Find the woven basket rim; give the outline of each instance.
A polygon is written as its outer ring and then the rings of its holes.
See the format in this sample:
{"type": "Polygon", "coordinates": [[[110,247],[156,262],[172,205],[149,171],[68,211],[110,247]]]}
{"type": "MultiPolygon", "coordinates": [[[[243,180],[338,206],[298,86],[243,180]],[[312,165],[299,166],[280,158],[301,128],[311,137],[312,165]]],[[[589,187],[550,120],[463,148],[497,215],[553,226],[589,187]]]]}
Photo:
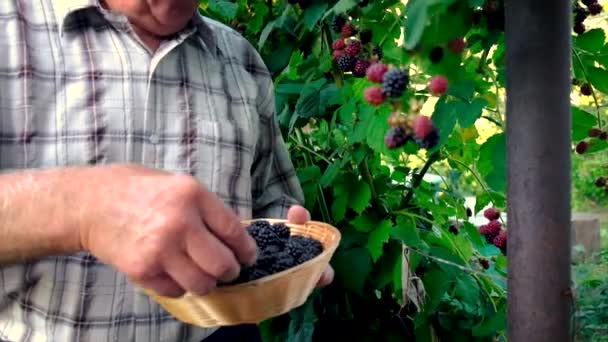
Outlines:
{"type": "MultiPolygon", "coordinates": [[[[324,248],[320,254],[305,262],[286,270],[261,278],[247,282],[233,285],[223,286],[219,286],[214,289],[213,292],[235,292],[247,287],[255,287],[262,286],[266,283],[271,282],[277,278],[281,278],[289,274],[297,272],[315,263],[324,258],[328,255],[333,253],[337,248],[341,239],[341,233],[337,228],[330,224],[319,221],[309,220],[302,224],[294,223],[290,222],[286,219],[257,218],[256,219],[242,220],[241,222],[246,225],[256,221],[267,221],[271,223],[284,223],[288,226],[298,226],[302,227],[309,226],[319,226],[329,231],[334,237],[334,243],[327,248],[324,248]]],[[[186,296],[196,297],[200,297],[187,292],[186,296]]]]}

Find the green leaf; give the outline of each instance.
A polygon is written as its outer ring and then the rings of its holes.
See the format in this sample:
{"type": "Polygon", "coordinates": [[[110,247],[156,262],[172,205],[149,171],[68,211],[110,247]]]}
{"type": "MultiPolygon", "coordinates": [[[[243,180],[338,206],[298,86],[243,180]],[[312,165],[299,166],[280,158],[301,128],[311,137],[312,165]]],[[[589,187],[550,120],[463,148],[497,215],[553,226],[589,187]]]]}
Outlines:
{"type": "Polygon", "coordinates": [[[468,79],[455,82],[449,86],[448,90],[448,94],[466,101],[471,101],[473,98],[475,90],[475,81],[468,79]]]}
{"type": "Polygon", "coordinates": [[[370,233],[367,245],[367,247],[374,262],[375,262],[382,256],[384,244],[389,240],[392,224],[390,220],[383,220],[375,230],[370,233]]]}
{"type": "Polygon", "coordinates": [[[328,6],[327,2],[319,2],[312,5],[305,10],[303,15],[302,20],[308,30],[313,30],[317,24],[320,19],[322,18],[324,13],[328,6]]]}
{"type": "Polygon", "coordinates": [[[420,247],[422,243],[416,227],[415,222],[411,217],[402,216],[397,219],[397,224],[391,232],[391,236],[398,239],[403,242],[406,246],[416,248],[420,247]]]}
{"type": "Polygon", "coordinates": [[[269,12],[268,8],[265,3],[258,2],[253,5],[253,17],[249,20],[248,25],[249,29],[253,32],[257,33],[261,30],[263,25],[264,25],[264,21],[269,12]]]}
{"type": "Polygon", "coordinates": [[[313,181],[317,181],[321,176],[321,171],[319,167],[315,165],[312,166],[303,168],[297,170],[297,174],[300,181],[302,183],[313,181]]]}
{"type": "Polygon", "coordinates": [[[210,10],[218,14],[222,17],[227,20],[234,19],[238,12],[238,4],[229,1],[217,0],[209,0],[209,6],[210,10]]]}
{"type": "Polygon", "coordinates": [[[368,215],[359,215],[349,223],[357,230],[363,232],[371,232],[378,224],[378,222],[368,215]]]}
{"type": "Polygon", "coordinates": [[[349,207],[359,214],[361,214],[365,208],[369,206],[372,197],[371,190],[368,184],[362,181],[357,182],[359,183],[354,184],[349,193],[350,194],[349,203],[349,207]]]}
{"type": "Polygon", "coordinates": [[[297,50],[294,50],[290,59],[288,69],[288,78],[294,80],[298,79],[298,66],[302,63],[303,59],[303,55],[301,51],[297,50]]]}
{"type": "Polygon", "coordinates": [[[494,190],[498,192],[502,192],[506,191],[506,135],[502,132],[491,137],[481,146],[477,163],[477,167],[489,186],[494,190]]]}
{"type": "Polygon", "coordinates": [[[332,12],[336,14],[344,13],[352,9],[358,5],[358,1],[354,0],[340,0],[335,4],[330,13],[332,12]]]}
{"type": "Polygon", "coordinates": [[[429,0],[409,0],[406,9],[406,15],[407,19],[405,23],[405,32],[407,32],[405,39],[405,48],[409,50],[414,49],[418,43],[424,32],[425,27],[427,23],[428,17],[429,0]]]}
{"type": "Polygon", "coordinates": [[[315,328],[315,322],[318,320],[314,310],[314,303],[311,297],[301,306],[292,310],[289,314],[291,318],[288,330],[288,342],[307,342],[312,340],[315,328]]]}
{"type": "Polygon", "coordinates": [[[428,317],[432,314],[440,303],[444,295],[452,283],[452,281],[449,274],[438,269],[432,269],[425,273],[422,279],[427,296],[427,301],[423,312],[415,316],[414,322],[416,327],[418,327],[424,323],[428,317]]]}
{"type": "Polygon", "coordinates": [[[339,160],[337,160],[328,166],[324,173],[319,182],[322,187],[326,187],[332,183],[340,170],[341,167],[343,163],[343,161],[339,160]]]}
{"type": "Polygon", "coordinates": [[[480,288],[478,284],[473,277],[468,274],[462,274],[456,281],[454,291],[454,297],[460,300],[465,310],[465,312],[471,315],[477,315],[481,305],[480,288]]]}
{"type": "Polygon", "coordinates": [[[348,203],[348,197],[346,196],[340,196],[336,198],[335,198],[332,204],[331,208],[332,212],[332,216],[334,220],[339,222],[339,221],[343,220],[346,214],[346,211],[348,203]]]}
{"type": "Polygon", "coordinates": [[[597,117],[592,114],[577,107],[573,106],[571,107],[572,113],[572,140],[579,141],[587,138],[590,129],[597,125],[597,117]]]}
{"type": "Polygon", "coordinates": [[[464,105],[461,101],[456,101],[446,102],[445,99],[440,99],[437,103],[435,107],[434,113],[432,115],[432,120],[435,126],[438,129],[440,137],[440,144],[442,144],[446,141],[453,130],[457,121],[458,116],[457,113],[464,105]]]}
{"type": "Polygon", "coordinates": [[[332,260],[332,265],[335,270],[335,278],[343,287],[352,291],[360,295],[362,295],[366,280],[372,269],[372,261],[366,248],[357,247],[345,251],[341,250],[337,250],[332,260]]]}
{"type": "Polygon", "coordinates": [[[262,50],[270,34],[274,29],[276,24],[276,21],[270,21],[272,22],[268,22],[262,31],[259,38],[258,43],[258,49],[262,50]]]}
{"type": "Polygon", "coordinates": [[[588,65],[587,72],[588,78],[591,84],[598,90],[605,94],[608,94],[608,71],[602,68],[593,67],[588,65]]]}
{"type": "Polygon", "coordinates": [[[593,53],[598,52],[602,49],[606,38],[604,30],[600,28],[596,28],[585,32],[584,34],[580,35],[575,38],[574,43],[575,47],[582,50],[593,53]]]}
{"type": "Polygon", "coordinates": [[[502,305],[497,312],[492,314],[486,315],[483,319],[478,325],[473,328],[472,332],[473,336],[478,337],[491,336],[498,331],[502,331],[506,326],[506,305],[502,305]]]}
{"type": "Polygon", "coordinates": [[[487,105],[487,101],[482,98],[475,98],[471,103],[467,105],[466,110],[463,110],[463,112],[459,113],[459,118],[458,118],[461,128],[467,128],[475,123],[481,116],[483,112],[483,108],[487,105]]]}

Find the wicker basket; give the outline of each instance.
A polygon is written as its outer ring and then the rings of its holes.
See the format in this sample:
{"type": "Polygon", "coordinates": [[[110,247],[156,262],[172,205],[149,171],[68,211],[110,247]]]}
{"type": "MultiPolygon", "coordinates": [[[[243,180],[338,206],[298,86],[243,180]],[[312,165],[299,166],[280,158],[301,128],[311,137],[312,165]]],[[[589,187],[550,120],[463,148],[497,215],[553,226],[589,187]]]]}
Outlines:
{"type": "MultiPolygon", "coordinates": [[[[294,235],[302,235],[311,237],[320,241],[324,248],[323,252],[315,258],[288,270],[246,283],[224,287],[219,287],[212,292],[204,296],[198,296],[188,293],[179,298],[172,298],[160,296],[149,290],[143,289],[146,293],[177,319],[187,323],[203,327],[212,327],[251,323],[258,323],[264,320],[281,315],[305,303],[308,297],[312,292],[338,246],[341,238],[340,232],[334,227],[325,223],[312,221],[300,225],[289,223],[285,220],[277,219],[264,219],[272,223],[285,223],[294,235]]],[[[245,226],[253,221],[243,221],[245,226]]]]}

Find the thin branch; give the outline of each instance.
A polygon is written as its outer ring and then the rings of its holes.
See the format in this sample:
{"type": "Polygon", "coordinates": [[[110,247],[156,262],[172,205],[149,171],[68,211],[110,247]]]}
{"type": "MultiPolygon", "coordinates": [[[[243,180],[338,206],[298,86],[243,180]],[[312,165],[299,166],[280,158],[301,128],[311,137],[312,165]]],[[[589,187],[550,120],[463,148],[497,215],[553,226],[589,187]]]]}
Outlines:
{"type": "MultiPolygon", "coordinates": [[[[600,114],[600,108],[598,100],[594,90],[592,86],[591,88],[592,96],[593,97],[596,108],[597,114],[598,128],[602,130],[602,126],[600,114]]],[[[572,50],[576,58],[576,59],[580,65],[586,82],[589,82],[588,78],[588,74],[577,50],[573,48],[572,50]]]]}
{"type": "Polygon", "coordinates": [[[440,153],[437,151],[432,154],[428,159],[419,173],[414,176],[412,180],[412,185],[401,203],[399,208],[404,208],[408,206],[413,196],[415,190],[419,187],[421,183],[423,178],[428,171],[432,164],[437,161],[440,157],[440,153]]]}

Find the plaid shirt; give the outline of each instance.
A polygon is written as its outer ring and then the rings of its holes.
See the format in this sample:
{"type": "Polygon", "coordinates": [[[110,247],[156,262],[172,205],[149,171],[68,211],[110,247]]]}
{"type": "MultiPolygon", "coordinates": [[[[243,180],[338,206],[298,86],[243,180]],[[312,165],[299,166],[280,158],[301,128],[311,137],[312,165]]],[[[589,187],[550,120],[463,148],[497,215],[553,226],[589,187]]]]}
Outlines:
{"type": "MultiPolygon", "coordinates": [[[[0,8],[0,172],[72,165],[134,162],[174,172],[191,174],[219,196],[242,217],[284,217],[289,205],[304,199],[276,121],[271,77],[261,58],[247,41],[228,27],[197,14],[186,29],[165,42],[156,52],[149,51],[134,34],[124,16],[106,11],[95,0],[1,0],[0,8]]],[[[83,341],[200,341],[214,331],[181,324],[152,301],[123,275],[86,253],[48,257],[31,263],[0,267],[0,339],[11,341],[56,342],[83,341]]]]}

